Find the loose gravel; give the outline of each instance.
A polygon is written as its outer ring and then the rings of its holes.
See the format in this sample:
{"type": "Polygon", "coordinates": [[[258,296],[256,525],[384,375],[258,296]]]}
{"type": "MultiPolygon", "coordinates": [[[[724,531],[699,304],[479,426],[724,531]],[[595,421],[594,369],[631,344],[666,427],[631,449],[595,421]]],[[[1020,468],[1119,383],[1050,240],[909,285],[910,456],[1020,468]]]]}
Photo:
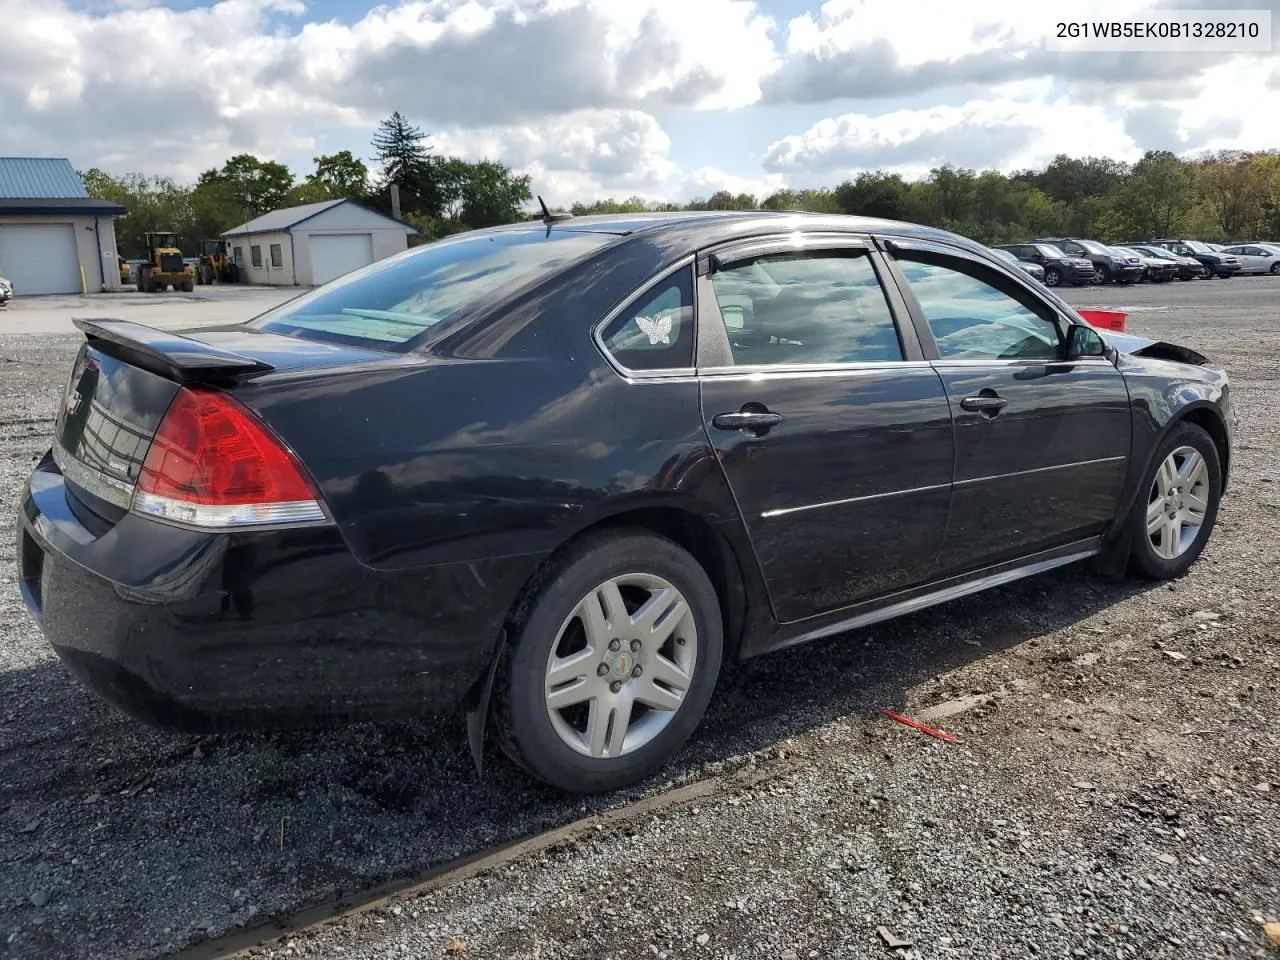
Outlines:
{"type": "MultiPolygon", "coordinates": [[[[483,780],[472,770],[458,717],[310,733],[193,738],[154,732],[117,715],[79,687],[48,650],[17,596],[12,539],[0,539],[0,958],[157,958],[325,900],[355,901],[377,884],[700,780],[711,783],[702,797],[588,823],[547,848],[418,894],[403,894],[323,927],[287,934],[251,951],[257,957],[760,958],[1276,957],[1261,924],[1280,919],[1280,653],[1274,532],[1279,519],[1280,281],[1242,279],[1067,292],[1077,305],[1131,308],[1130,329],[1199,348],[1231,371],[1238,423],[1230,489],[1208,550],[1188,576],[1174,584],[1110,583],[1072,567],[865,630],[728,668],[702,731],[663,776],[612,798],[568,799],[534,783],[491,754],[483,780]],[[886,705],[956,734],[959,744],[945,744],[883,718],[886,705]]],[[[13,516],[22,479],[44,449],[77,338],[4,335],[0,313],[0,515],[13,516]]]]}

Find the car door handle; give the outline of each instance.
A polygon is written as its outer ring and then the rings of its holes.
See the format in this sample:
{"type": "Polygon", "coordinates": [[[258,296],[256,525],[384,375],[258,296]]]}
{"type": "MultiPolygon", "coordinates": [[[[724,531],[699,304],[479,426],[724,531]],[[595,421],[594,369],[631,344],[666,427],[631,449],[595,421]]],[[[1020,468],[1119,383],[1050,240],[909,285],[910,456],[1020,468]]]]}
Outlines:
{"type": "Polygon", "coordinates": [[[767,411],[737,411],[739,412],[717,414],[711,421],[716,428],[724,430],[766,430],[782,421],[783,417],[779,414],[767,411]]]}
{"type": "Polygon", "coordinates": [[[997,414],[1007,406],[1007,400],[995,395],[977,395],[962,399],[960,404],[962,408],[967,411],[979,412],[993,416],[997,414]]]}

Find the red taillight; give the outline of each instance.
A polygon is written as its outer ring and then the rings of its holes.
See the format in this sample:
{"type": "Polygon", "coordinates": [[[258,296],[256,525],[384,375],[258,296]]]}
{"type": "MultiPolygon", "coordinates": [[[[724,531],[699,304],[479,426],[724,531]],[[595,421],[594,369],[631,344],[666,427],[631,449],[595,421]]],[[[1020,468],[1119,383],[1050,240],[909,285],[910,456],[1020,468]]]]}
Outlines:
{"type": "Polygon", "coordinates": [[[293,457],[256,417],[228,395],[210,388],[182,387],[176,394],[159,427],[145,459],[135,491],[134,508],[141,513],[204,527],[226,527],[324,520],[315,492],[293,457]]]}

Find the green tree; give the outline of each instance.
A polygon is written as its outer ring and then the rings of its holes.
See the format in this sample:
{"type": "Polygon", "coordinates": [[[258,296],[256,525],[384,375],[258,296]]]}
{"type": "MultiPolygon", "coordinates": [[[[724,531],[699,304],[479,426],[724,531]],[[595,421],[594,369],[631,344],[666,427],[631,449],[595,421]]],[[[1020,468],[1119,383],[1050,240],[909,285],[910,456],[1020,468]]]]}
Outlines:
{"type": "Polygon", "coordinates": [[[291,190],[291,202],[296,205],[338,199],[366,200],[369,188],[369,172],[365,163],[357,158],[347,149],[332,155],[322,155],[313,159],[317,169],[291,190]]]}
{"type": "Polygon", "coordinates": [[[516,222],[523,219],[521,209],[531,198],[529,175],[516,175],[502,163],[487,160],[464,165],[460,182],[460,207],[457,219],[471,228],[478,228],[516,222]]]}
{"type": "Polygon", "coordinates": [[[128,257],[142,257],[146,252],[144,233],[171,230],[177,233],[183,250],[194,249],[195,233],[190,189],[168,178],[137,173],[114,177],[95,167],[80,174],[90,196],[118,203],[128,209],[128,214],[116,222],[117,247],[121,255],[128,257]]]}
{"type": "Polygon", "coordinates": [[[878,171],[861,171],[853,181],[846,180],[835,188],[834,195],[842,211],[849,214],[898,220],[904,217],[907,188],[901,176],[878,171]]]}
{"type": "Polygon", "coordinates": [[[1139,236],[1166,236],[1176,232],[1180,219],[1189,212],[1196,198],[1194,175],[1191,166],[1168,151],[1148,151],[1134,166],[1131,175],[1116,192],[1114,207],[1124,232],[1139,236]]]}

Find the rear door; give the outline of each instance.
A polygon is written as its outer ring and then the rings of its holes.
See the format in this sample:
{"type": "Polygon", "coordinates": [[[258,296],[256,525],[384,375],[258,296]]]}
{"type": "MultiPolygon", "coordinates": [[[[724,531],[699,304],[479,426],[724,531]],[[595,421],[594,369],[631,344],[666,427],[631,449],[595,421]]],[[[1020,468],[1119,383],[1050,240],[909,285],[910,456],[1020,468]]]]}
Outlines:
{"type": "Polygon", "coordinates": [[[953,498],[944,554],[945,573],[954,574],[1099,535],[1117,512],[1130,452],[1130,404],[1124,378],[1105,357],[1066,362],[1064,345],[1067,319],[1023,283],[976,256],[938,243],[886,240],[895,272],[915,317],[918,337],[945,385],[955,422],[956,460],[953,498]]]}
{"type": "Polygon", "coordinates": [[[700,257],[698,285],[698,369],[704,422],[742,514],[778,621],[787,622],[828,611],[929,579],[936,567],[946,527],[954,453],[950,413],[940,377],[924,359],[896,288],[881,286],[883,264],[866,239],[810,237],[748,243],[700,257]]]}

